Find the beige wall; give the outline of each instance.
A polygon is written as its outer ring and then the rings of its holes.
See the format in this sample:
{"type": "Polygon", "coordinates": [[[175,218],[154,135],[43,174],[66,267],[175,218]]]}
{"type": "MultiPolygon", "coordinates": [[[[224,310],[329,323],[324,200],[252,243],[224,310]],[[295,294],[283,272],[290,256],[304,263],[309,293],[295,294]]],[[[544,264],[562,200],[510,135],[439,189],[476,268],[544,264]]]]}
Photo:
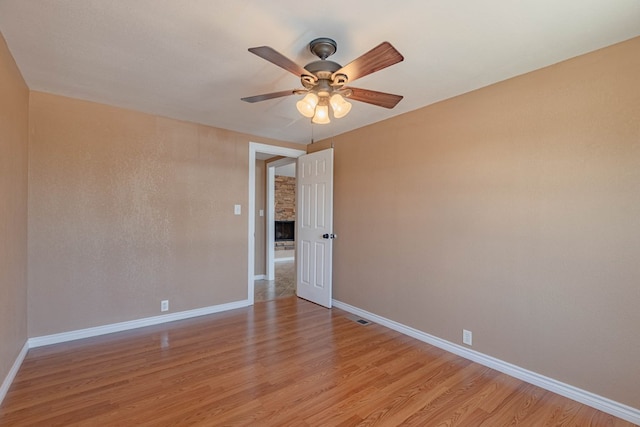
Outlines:
{"type": "Polygon", "coordinates": [[[266,169],[265,160],[256,160],[255,175],[256,180],[255,187],[255,252],[254,275],[262,275],[266,274],[266,169]],[[263,216],[259,215],[261,209],[263,212],[263,216]]]}
{"type": "MultiPolygon", "coordinates": [[[[636,39],[485,88],[335,138],[335,229],[340,237],[335,243],[334,298],[461,345],[463,327],[473,332],[473,349],[640,409],[640,135],[640,37],[636,39]]],[[[328,146],[325,141],[308,148],[312,151],[328,146]]]]}
{"type": "Polygon", "coordinates": [[[27,339],[27,217],[28,147],[28,111],[29,91],[0,33],[0,265],[0,385],[4,380],[27,339]]]}
{"type": "Polygon", "coordinates": [[[29,335],[33,337],[141,318],[160,314],[160,300],[169,299],[171,312],[187,310],[247,299],[248,226],[247,221],[249,142],[278,143],[243,134],[44,93],[32,92],[30,105],[29,268],[29,335]],[[234,215],[234,203],[243,205],[242,216],[234,215]]]}

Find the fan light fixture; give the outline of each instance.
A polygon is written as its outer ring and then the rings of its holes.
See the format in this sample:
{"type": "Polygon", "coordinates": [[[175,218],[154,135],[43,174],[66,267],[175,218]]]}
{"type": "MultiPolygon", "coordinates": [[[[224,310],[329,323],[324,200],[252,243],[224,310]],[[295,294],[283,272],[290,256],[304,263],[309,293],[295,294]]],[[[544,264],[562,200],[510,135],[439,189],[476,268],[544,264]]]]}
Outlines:
{"type": "Polygon", "coordinates": [[[347,102],[341,95],[336,93],[330,96],[325,92],[319,95],[314,92],[309,92],[304,98],[296,103],[297,110],[305,117],[312,118],[312,123],[321,124],[326,124],[330,123],[329,110],[329,105],[331,106],[334,118],[338,119],[347,115],[351,109],[351,103],[347,102]]]}
{"type": "Polygon", "coordinates": [[[327,105],[323,103],[317,106],[315,110],[315,113],[312,119],[312,122],[318,124],[326,124],[330,123],[328,105],[327,105]]]}
{"type": "Polygon", "coordinates": [[[298,110],[305,118],[310,118],[313,124],[330,124],[330,110],[336,119],[344,117],[350,112],[352,105],[345,98],[390,109],[395,107],[403,96],[346,86],[355,80],[405,60],[403,56],[388,42],[383,42],[344,66],[327,59],[337,51],[336,41],[326,37],[313,39],[309,44],[309,51],[320,59],[301,66],[267,45],[247,49],[252,53],[299,77],[303,89],[286,90],[241,98],[245,102],[253,103],[291,95],[305,95],[295,104],[298,110]]]}
{"type": "Polygon", "coordinates": [[[334,117],[338,119],[343,117],[347,115],[350,111],[352,106],[351,103],[347,102],[340,94],[333,94],[330,99],[330,104],[333,109],[334,117]]]}
{"type": "Polygon", "coordinates": [[[315,109],[317,105],[319,100],[318,96],[314,93],[310,92],[301,100],[296,103],[296,106],[299,112],[305,117],[310,118],[314,117],[315,109]]]}

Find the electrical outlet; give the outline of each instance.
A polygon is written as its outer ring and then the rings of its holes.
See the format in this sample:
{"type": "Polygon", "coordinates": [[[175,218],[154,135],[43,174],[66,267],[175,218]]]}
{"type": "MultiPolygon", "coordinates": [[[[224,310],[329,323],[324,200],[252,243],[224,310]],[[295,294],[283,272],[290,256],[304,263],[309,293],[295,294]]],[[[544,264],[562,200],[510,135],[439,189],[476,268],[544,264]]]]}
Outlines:
{"type": "Polygon", "coordinates": [[[162,300],[161,303],[161,311],[164,312],[169,310],[169,301],[167,300],[162,300]]]}
{"type": "Polygon", "coordinates": [[[463,343],[467,345],[472,346],[472,332],[468,330],[463,329],[463,343]]]}

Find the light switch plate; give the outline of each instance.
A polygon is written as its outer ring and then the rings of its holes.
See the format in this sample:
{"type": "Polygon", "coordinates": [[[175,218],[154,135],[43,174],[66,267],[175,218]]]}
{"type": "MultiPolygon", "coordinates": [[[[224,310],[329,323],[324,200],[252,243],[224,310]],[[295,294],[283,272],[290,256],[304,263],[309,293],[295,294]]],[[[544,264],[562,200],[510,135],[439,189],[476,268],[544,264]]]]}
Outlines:
{"type": "Polygon", "coordinates": [[[234,214],[237,215],[241,215],[241,206],[240,204],[236,204],[235,206],[234,204],[234,214]]]}

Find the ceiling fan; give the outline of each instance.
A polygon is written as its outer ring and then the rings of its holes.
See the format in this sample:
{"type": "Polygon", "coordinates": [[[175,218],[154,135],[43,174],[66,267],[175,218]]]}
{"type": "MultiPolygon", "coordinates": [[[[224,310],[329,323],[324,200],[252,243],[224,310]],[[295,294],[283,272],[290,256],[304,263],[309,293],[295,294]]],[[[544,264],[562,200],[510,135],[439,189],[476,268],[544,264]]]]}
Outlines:
{"type": "Polygon", "coordinates": [[[298,76],[304,89],[294,89],[241,98],[244,101],[251,103],[292,95],[306,95],[296,105],[299,112],[304,116],[312,119],[312,123],[323,124],[330,123],[329,106],[331,106],[335,118],[344,117],[351,110],[351,105],[345,98],[391,109],[396,106],[403,96],[346,86],[357,79],[403,61],[404,57],[388,42],[384,42],[344,66],[326,59],[337,51],[337,43],[328,37],[313,39],[309,44],[309,50],[320,59],[312,62],[302,67],[269,46],[262,46],[247,49],[252,53],[298,76]]]}

